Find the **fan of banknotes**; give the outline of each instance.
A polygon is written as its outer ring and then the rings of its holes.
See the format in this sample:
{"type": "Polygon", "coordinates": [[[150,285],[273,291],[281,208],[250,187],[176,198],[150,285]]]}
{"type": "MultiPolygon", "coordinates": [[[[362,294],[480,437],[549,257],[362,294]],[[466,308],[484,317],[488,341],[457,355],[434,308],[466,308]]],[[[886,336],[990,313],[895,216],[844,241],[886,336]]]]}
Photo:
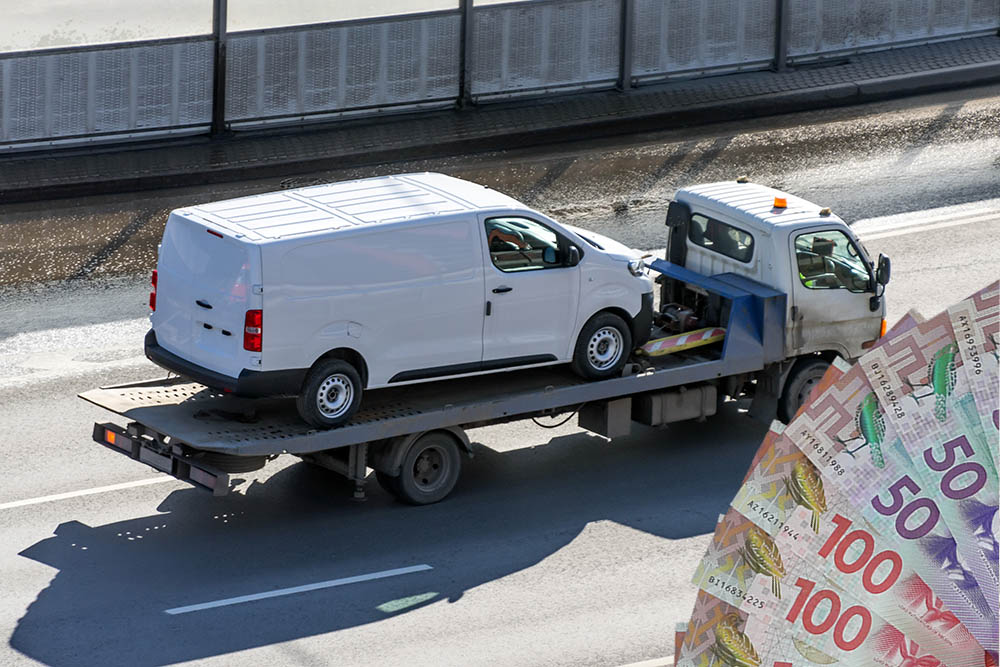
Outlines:
{"type": "Polygon", "coordinates": [[[700,590],[690,622],[678,628],[677,666],[778,667],[821,665],[928,667],[980,667],[997,664],[998,636],[998,353],[998,283],[993,284],[928,321],[911,312],[853,365],[837,360],[789,425],[773,423],[727,513],[720,517],[711,543],[693,578],[700,590]]]}

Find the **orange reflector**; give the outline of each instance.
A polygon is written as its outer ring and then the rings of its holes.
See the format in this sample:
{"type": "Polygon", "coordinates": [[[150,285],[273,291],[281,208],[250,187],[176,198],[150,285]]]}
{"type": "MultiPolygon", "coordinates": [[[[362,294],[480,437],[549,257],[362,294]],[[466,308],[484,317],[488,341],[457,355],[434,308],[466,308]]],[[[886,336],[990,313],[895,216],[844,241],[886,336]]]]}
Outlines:
{"type": "Polygon", "coordinates": [[[886,333],[887,327],[887,323],[885,319],[882,319],[879,338],[884,337],[886,333]]]}
{"type": "Polygon", "coordinates": [[[108,429],[105,429],[105,437],[107,442],[112,445],[115,445],[116,441],[116,433],[108,429]]]}
{"type": "Polygon", "coordinates": [[[786,198],[782,197],[774,197],[774,208],[787,208],[787,202],[786,198]]]}

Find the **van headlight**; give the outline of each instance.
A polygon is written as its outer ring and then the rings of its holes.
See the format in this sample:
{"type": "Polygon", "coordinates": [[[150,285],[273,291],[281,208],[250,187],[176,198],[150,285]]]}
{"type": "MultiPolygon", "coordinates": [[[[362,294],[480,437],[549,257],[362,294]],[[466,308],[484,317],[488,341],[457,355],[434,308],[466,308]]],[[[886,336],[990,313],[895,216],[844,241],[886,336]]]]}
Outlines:
{"type": "Polygon", "coordinates": [[[646,271],[645,266],[642,259],[633,259],[628,262],[628,268],[630,273],[634,276],[638,277],[644,275],[646,271]]]}

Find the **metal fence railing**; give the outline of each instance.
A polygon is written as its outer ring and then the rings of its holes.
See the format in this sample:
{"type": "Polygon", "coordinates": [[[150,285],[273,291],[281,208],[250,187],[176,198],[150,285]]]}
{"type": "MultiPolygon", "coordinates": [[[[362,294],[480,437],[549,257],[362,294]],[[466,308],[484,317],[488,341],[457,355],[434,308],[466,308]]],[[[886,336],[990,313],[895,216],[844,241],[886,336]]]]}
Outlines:
{"type": "Polygon", "coordinates": [[[146,138],[163,134],[220,132],[229,127],[301,122],[313,118],[470,103],[512,96],[597,88],[627,88],[666,78],[763,68],[909,44],[988,34],[1000,28],[1000,0],[525,0],[477,6],[473,0],[459,0],[457,9],[232,33],[224,31],[226,0],[211,0],[216,15],[213,35],[6,53],[0,54],[0,152],[100,141],[146,138]]]}
{"type": "Polygon", "coordinates": [[[44,140],[52,141],[76,138],[98,138],[110,135],[147,135],[158,130],[205,131],[211,120],[212,94],[212,40],[208,36],[111,45],[98,47],[78,47],[0,55],[0,147],[44,140]]]}
{"type": "Polygon", "coordinates": [[[614,87],[619,79],[622,0],[536,0],[478,7],[474,12],[472,67],[472,94],[476,97],[550,90],[559,88],[614,87]]]}
{"type": "Polygon", "coordinates": [[[234,122],[276,119],[434,102],[453,102],[458,92],[458,77],[460,14],[453,11],[233,34],[229,35],[226,80],[226,118],[234,122]]]}
{"type": "Polygon", "coordinates": [[[996,30],[1000,21],[1000,0],[789,0],[789,62],[803,62],[817,59],[825,55],[857,53],[866,50],[944,39],[996,30]]]}

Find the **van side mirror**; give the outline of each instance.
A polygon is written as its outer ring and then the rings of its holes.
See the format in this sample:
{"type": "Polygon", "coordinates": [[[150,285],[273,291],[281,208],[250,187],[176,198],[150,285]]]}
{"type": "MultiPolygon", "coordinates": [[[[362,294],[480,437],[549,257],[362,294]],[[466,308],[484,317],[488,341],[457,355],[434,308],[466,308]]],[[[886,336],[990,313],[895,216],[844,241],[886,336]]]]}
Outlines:
{"type": "Polygon", "coordinates": [[[544,264],[557,264],[557,254],[556,249],[550,246],[546,246],[543,251],[542,258],[544,264]]]}
{"type": "Polygon", "coordinates": [[[568,254],[566,262],[566,266],[576,266],[580,261],[580,251],[576,246],[570,245],[568,249],[568,254]]]}
{"type": "Polygon", "coordinates": [[[884,287],[890,281],[891,271],[891,266],[890,259],[886,256],[880,253],[876,273],[876,282],[884,287]]]}
{"type": "Polygon", "coordinates": [[[689,224],[691,216],[691,210],[688,204],[674,200],[669,204],[665,223],[668,228],[685,227],[689,224]]]}

